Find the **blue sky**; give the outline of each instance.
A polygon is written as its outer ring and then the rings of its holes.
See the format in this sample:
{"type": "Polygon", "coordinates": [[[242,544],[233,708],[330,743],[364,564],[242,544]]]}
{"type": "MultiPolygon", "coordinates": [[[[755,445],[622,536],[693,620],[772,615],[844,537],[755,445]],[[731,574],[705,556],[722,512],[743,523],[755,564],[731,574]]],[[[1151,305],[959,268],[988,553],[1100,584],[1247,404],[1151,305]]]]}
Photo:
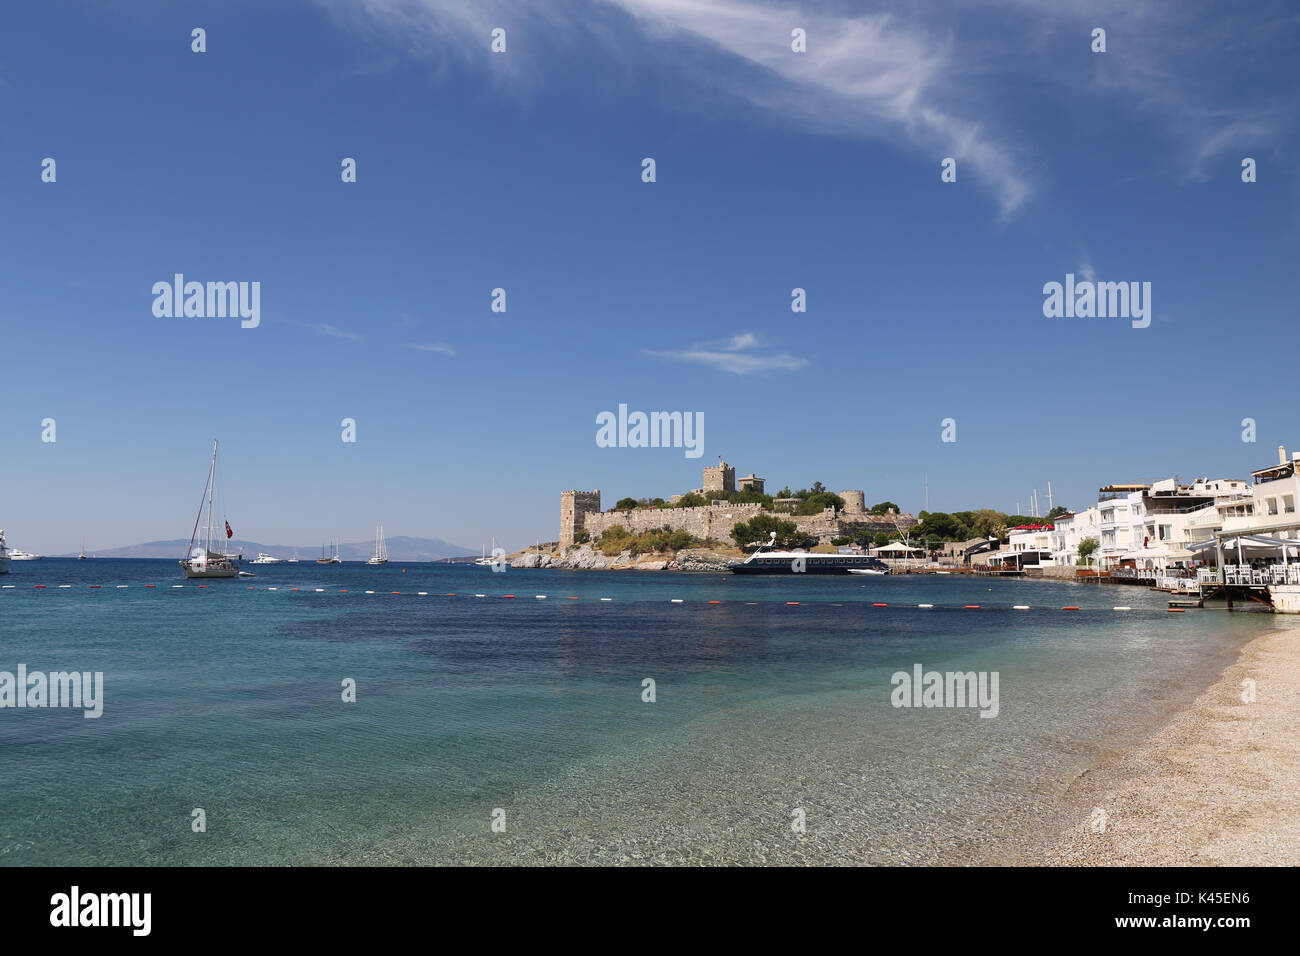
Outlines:
{"type": "Polygon", "coordinates": [[[1300,167],[1294,113],[1299,13],[1280,2],[1220,11],[1203,2],[1066,4],[1020,0],[878,5],[640,0],[455,4],[438,0],[317,2],[41,4],[11,10],[0,43],[0,279],[3,283],[0,521],[14,546],[52,553],[187,536],[213,436],[222,439],[226,510],[239,538],[312,544],[331,536],[364,541],[375,527],[480,546],[492,535],[509,548],[556,536],[560,490],[601,488],[606,501],[689,490],[718,455],[778,487],[820,481],[920,510],[926,473],[932,510],[1014,506],[1051,479],[1058,503],[1085,506],[1104,482],[1244,473],[1273,461],[1277,443],[1300,446],[1294,372],[1300,167]],[[1044,318],[1042,286],[1067,274],[1152,283],[1155,321],[1044,318]],[[244,330],[234,318],[155,318],[151,285],[179,271],[192,280],[261,282],[261,326],[244,330]],[[597,447],[595,416],[618,407],[704,413],[705,451],[597,447]],[[957,158],[957,183],[940,183],[940,160],[957,158]],[[792,28],[808,30],[808,53],[790,52],[792,28]],[[341,158],[357,159],[358,182],[340,182],[341,158]],[[506,28],[507,52],[489,52],[491,29],[506,28]],[[207,30],[207,53],[191,53],[191,28],[207,30]],[[807,289],[808,312],[791,313],[792,288],[807,289]],[[1245,156],[1258,161],[1258,183],[1240,182],[1245,156]],[[1090,52],[1092,28],[1107,29],[1107,52],[1090,52]],[[40,182],[42,158],[57,160],[57,182],[40,182]],[[1258,443],[1240,441],[1244,417],[1257,420],[1258,443]],[[957,419],[957,442],[939,441],[945,417],[957,419]],[[640,181],[645,156],[657,160],[657,183],[640,181]],[[489,310],[495,287],[507,289],[507,312],[489,310]],[[57,442],[41,442],[42,419],[57,420],[57,442]],[[339,440],[346,417],[357,420],[357,443],[339,440]]]}

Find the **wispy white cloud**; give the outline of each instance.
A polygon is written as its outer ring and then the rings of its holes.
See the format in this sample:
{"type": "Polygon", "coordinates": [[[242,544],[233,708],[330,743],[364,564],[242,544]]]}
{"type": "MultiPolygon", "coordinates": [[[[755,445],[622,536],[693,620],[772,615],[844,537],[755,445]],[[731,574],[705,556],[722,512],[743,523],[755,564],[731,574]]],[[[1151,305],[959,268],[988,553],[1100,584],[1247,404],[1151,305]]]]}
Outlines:
{"type": "Polygon", "coordinates": [[[776,121],[838,135],[886,141],[935,168],[946,155],[957,159],[961,181],[968,176],[990,191],[1004,217],[1022,208],[1039,189],[1044,148],[1016,108],[1044,95],[1060,105],[1109,104],[1167,134],[1175,148],[1169,166],[1186,177],[1203,178],[1227,153],[1276,145],[1283,133],[1294,130],[1295,79],[1274,75],[1271,83],[1252,74],[1261,50],[1296,32],[1297,16],[1283,4],[1261,0],[1247,17],[1212,1],[1097,0],[1081,6],[1054,0],[937,0],[921,5],[895,0],[865,12],[838,0],[792,6],[781,0],[400,0],[317,0],[351,29],[384,37],[404,55],[477,64],[526,94],[545,81],[549,54],[579,44],[597,44],[620,61],[662,62],[675,47],[674,66],[692,89],[712,103],[720,93],[759,108],[776,121]],[[1108,30],[1108,52],[1082,61],[1071,51],[1085,51],[1096,25],[1108,30]],[[485,53],[494,26],[508,26],[512,45],[508,57],[485,53]],[[792,53],[790,33],[797,26],[807,31],[807,53],[792,53]]]}
{"type": "Polygon", "coordinates": [[[669,360],[707,365],[730,373],[743,375],[769,371],[800,369],[807,365],[807,360],[785,353],[765,353],[758,351],[759,341],[753,333],[740,333],[722,343],[706,343],[678,351],[647,351],[648,355],[669,360]]]}
{"type": "Polygon", "coordinates": [[[333,325],[322,323],[311,323],[292,320],[286,320],[286,324],[309,330],[327,336],[350,340],[359,340],[362,336],[340,329],[333,325]]]}
{"type": "Polygon", "coordinates": [[[493,72],[541,80],[545,66],[530,55],[530,46],[544,36],[552,43],[576,42],[575,36],[611,47],[621,60],[643,48],[647,59],[662,55],[655,46],[687,43],[710,45],[725,58],[705,77],[712,87],[753,104],[790,123],[844,135],[883,138],[923,152],[937,172],[939,159],[952,154],[993,191],[1004,214],[1015,211],[1032,192],[1011,146],[997,138],[980,118],[943,92],[944,78],[952,72],[953,45],[945,30],[934,34],[889,13],[840,14],[799,10],[757,0],[483,0],[318,0],[348,27],[373,34],[379,28],[409,53],[441,60],[453,57],[490,65],[493,72]],[[522,55],[486,58],[491,28],[507,24],[522,55]],[[796,26],[808,31],[808,53],[798,55],[791,50],[791,30],[796,26]],[[626,15],[621,31],[607,23],[611,10],[626,15]],[[629,24],[642,36],[629,36],[629,24]]]}
{"type": "Polygon", "coordinates": [[[450,347],[441,343],[423,343],[421,344],[407,344],[403,347],[419,351],[449,355],[453,356],[457,353],[450,347]]]}

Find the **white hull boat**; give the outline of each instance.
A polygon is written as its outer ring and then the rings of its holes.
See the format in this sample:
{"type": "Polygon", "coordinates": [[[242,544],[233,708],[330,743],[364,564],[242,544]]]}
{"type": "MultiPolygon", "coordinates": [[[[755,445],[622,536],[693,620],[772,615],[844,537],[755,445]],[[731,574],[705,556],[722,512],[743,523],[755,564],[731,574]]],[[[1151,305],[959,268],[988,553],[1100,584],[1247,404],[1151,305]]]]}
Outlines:
{"type": "MultiPolygon", "coordinates": [[[[213,549],[212,532],[212,511],[218,443],[214,441],[213,455],[208,478],[190,542],[190,556],[179,561],[187,578],[235,578],[239,573],[237,559],[213,549]],[[207,513],[206,531],[202,547],[195,548],[199,530],[199,522],[203,517],[205,506],[207,513]]],[[[227,521],[225,527],[227,540],[234,535],[227,521]]]]}
{"type": "Polygon", "coordinates": [[[387,563],[388,559],[385,539],[382,526],[378,526],[376,536],[375,550],[373,556],[366,561],[367,565],[382,565],[387,563]]]}

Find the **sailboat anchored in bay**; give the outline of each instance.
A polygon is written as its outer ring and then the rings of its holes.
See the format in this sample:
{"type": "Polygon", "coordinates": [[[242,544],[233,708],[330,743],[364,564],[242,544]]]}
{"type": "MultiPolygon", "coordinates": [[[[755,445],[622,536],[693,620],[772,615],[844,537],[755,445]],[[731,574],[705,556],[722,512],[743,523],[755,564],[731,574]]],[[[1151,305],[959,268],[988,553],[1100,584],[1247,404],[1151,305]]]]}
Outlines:
{"type": "MultiPolygon", "coordinates": [[[[212,531],[213,519],[212,515],[218,442],[214,440],[213,454],[208,477],[190,541],[188,557],[179,561],[187,578],[231,578],[239,575],[238,564],[227,554],[213,550],[212,531]],[[202,548],[196,548],[195,543],[199,533],[199,525],[206,507],[207,519],[202,548]]],[[[233,537],[233,532],[228,521],[224,521],[227,540],[233,537]]]]}
{"type": "Polygon", "coordinates": [[[377,527],[374,555],[365,562],[369,565],[382,565],[388,562],[387,548],[382,525],[377,527]]]}

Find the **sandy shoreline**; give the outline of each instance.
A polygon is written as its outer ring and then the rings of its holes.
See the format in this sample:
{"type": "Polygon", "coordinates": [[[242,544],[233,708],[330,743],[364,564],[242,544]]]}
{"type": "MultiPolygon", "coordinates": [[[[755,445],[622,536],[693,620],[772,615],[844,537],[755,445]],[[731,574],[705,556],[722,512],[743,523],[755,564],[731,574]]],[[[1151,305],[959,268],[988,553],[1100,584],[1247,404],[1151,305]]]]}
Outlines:
{"type": "Polygon", "coordinates": [[[1300,620],[1279,615],[1270,620],[1277,628],[1251,640],[1213,685],[1145,742],[1077,778],[1063,797],[1063,819],[1076,820],[1040,854],[1017,863],[1056,865],[1293,865],[1300,863],[1300,659],[1300,620]],[[1255,702],[1243,702],[1245,680],[1255,681],[1255,702]],[[1094,832],[1098,809],[1105,812],[1104,832],[1094,832]]]}

